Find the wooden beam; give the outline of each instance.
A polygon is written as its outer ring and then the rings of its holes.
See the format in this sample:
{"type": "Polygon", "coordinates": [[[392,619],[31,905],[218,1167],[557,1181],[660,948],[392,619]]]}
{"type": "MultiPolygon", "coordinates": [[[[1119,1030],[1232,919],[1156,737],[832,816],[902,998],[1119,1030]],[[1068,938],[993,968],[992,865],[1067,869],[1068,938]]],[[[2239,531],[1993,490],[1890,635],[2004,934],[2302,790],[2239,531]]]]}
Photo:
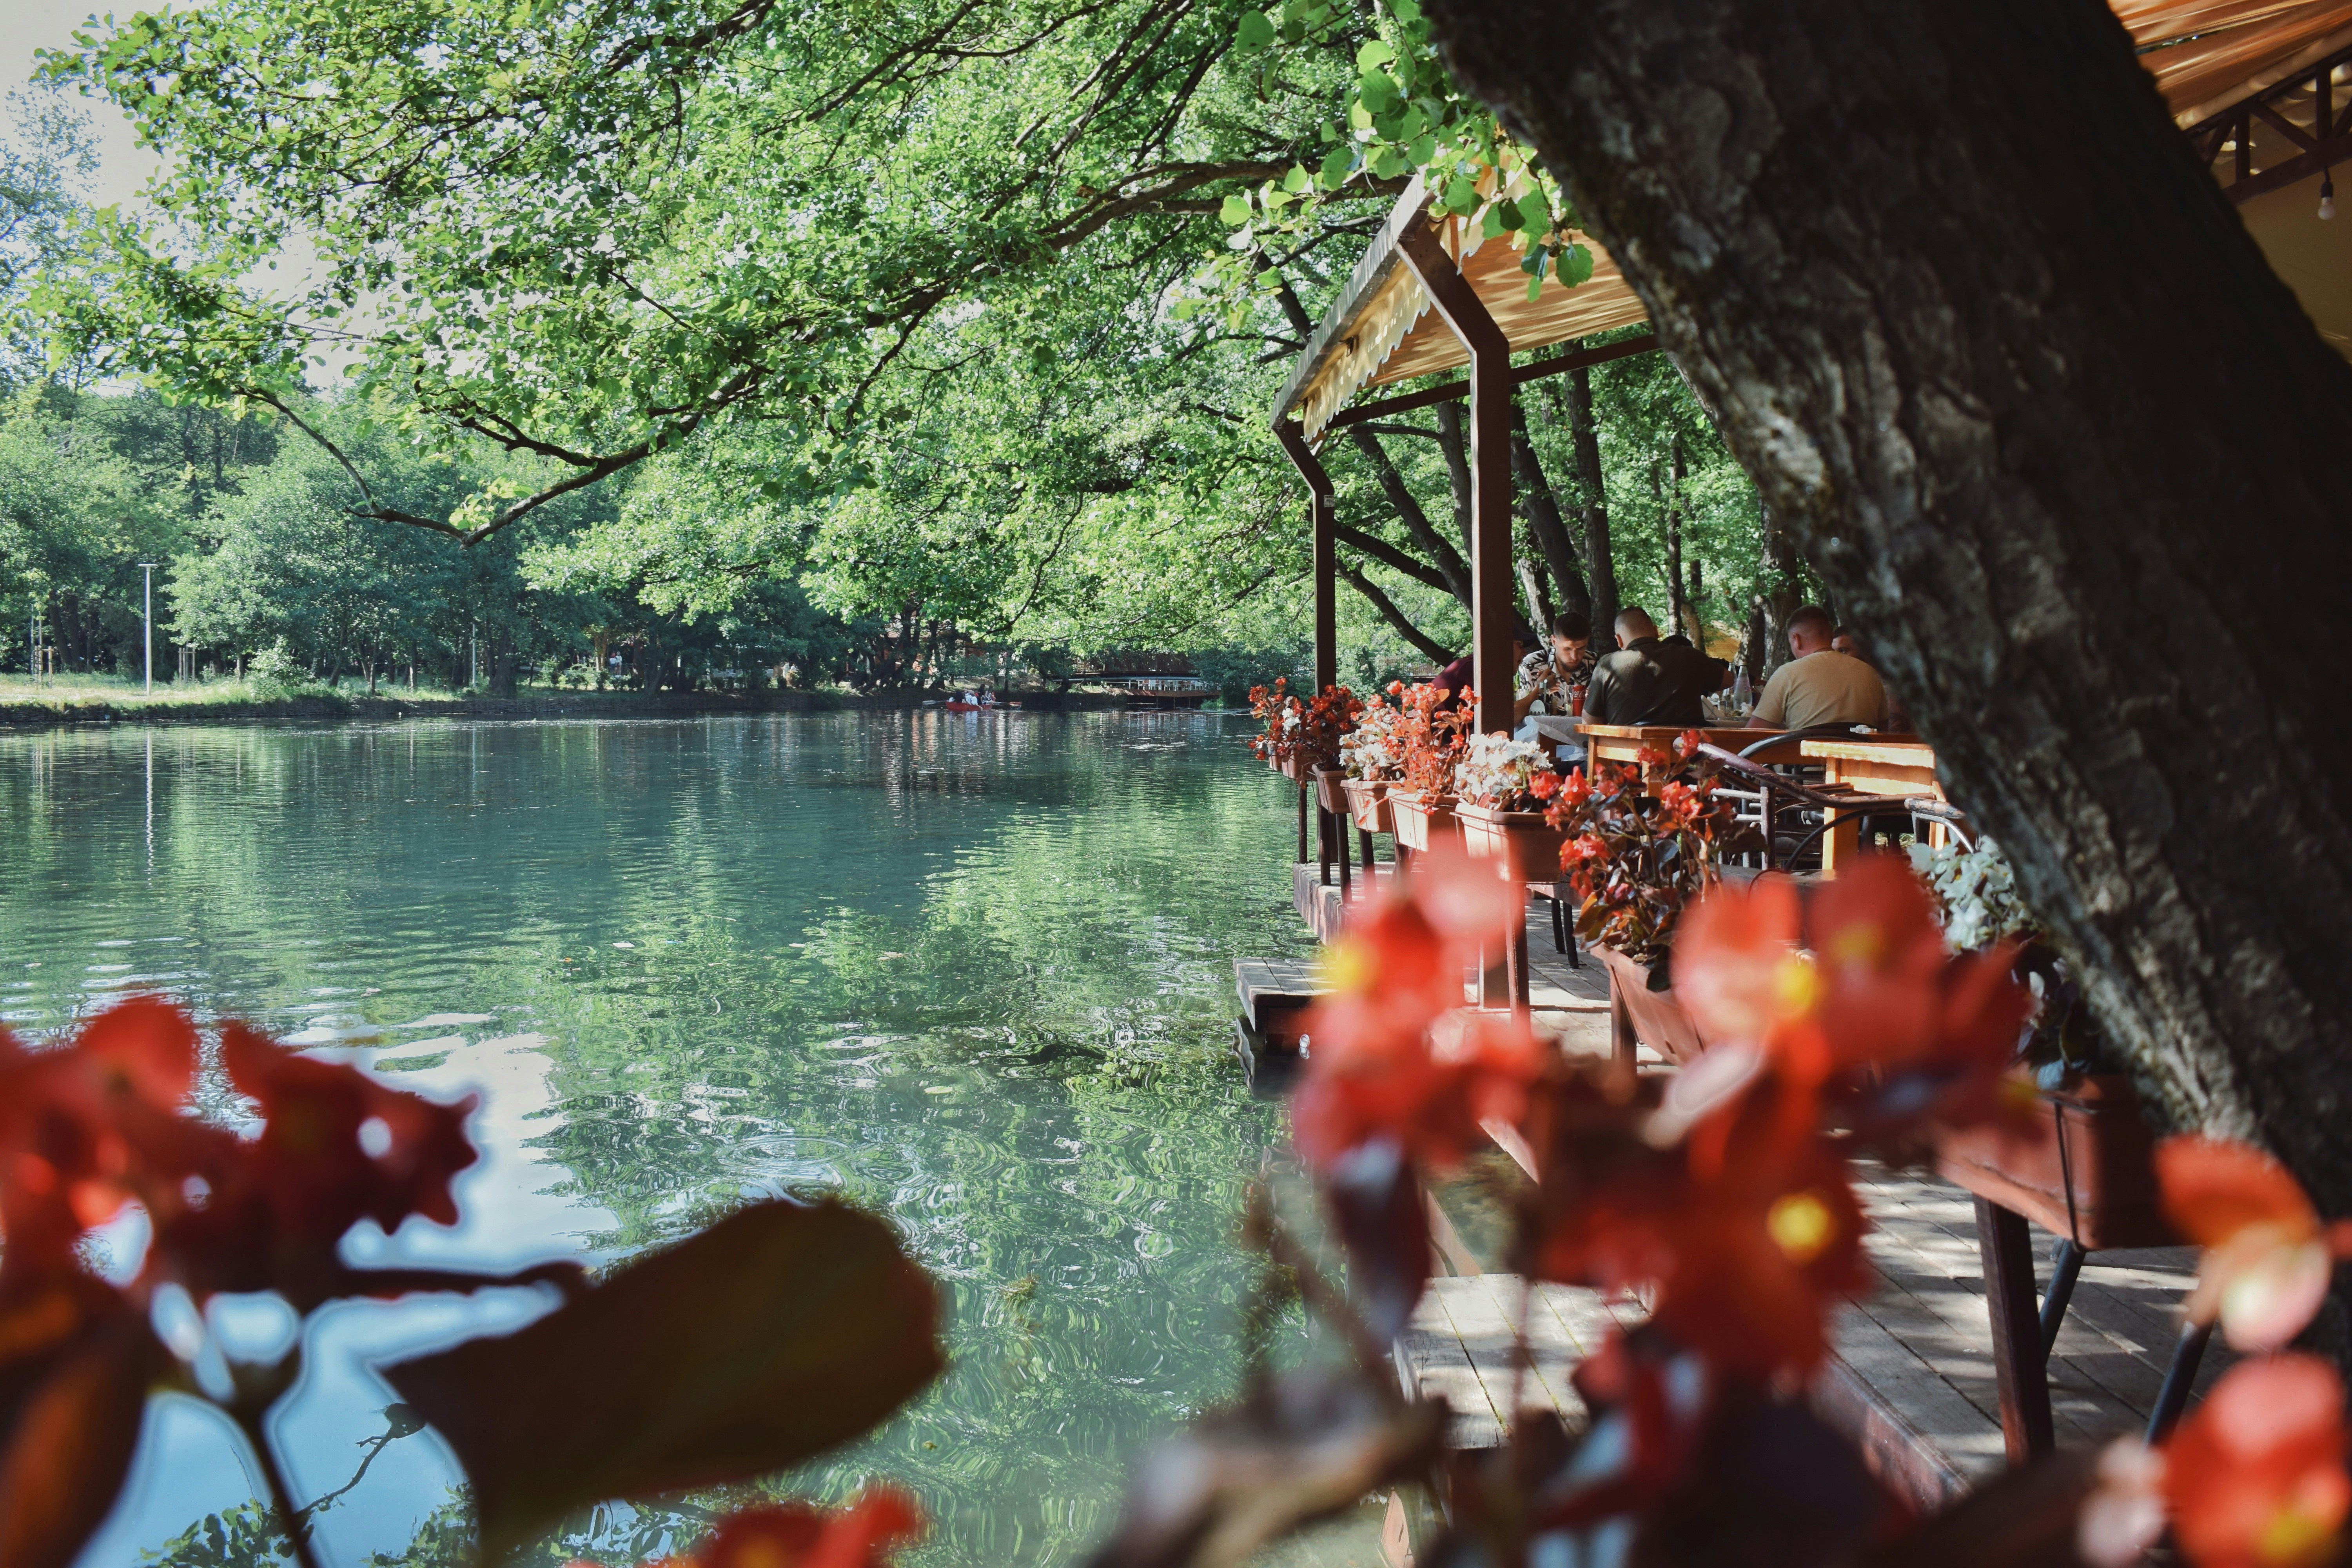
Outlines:
{"type": "Polygon", "coordinates": [[[2338,163],[2352,163],[2352,134],[2342,134],[2318,143],[2315,149],[2240,178],[2225,187],[2224,193],[2234,204],[2242,205],[2253,197],[2301,183],[2338,163]]]}
{"type": "Polygon", "coordinates": [[[1276,437],[1287,456],[1307,483],[1309,491],[1314,592],[1314,681],[1317,693],[1336,683],[1336,493],[1329,475],[1304,437],[1300,421],[1289,417],[1276,426],[1276,437]]]}
{"type": "MultiPolygon", "coordinates": [[[[1654,351],[1658,345],[1654,335],[1646,334],[1601,347],[1580,350],[1514,368],[1511,374],[1514,385],[1654,351]]],[[[1466,396],[1471,389],[1467,380],[1358,405],[1333,416],[1324,426],[1325,433],[1345,426],[1466,396]]]]}
{"type": "Polygon", "coordinates": [[[1419,279],[1441,317],[1471,355],[1470,398],[1472,498],[1473,679],[1477,692],[1476,722],[1481,731],[1510,731],[1517,672],[1511,647],[1515,615],[1511,564],[1512,493],[1510,414],[1514,384],[1508,340],[1428,224],[1418,222],[1406,226],[1398,247],[1419,279]]]}

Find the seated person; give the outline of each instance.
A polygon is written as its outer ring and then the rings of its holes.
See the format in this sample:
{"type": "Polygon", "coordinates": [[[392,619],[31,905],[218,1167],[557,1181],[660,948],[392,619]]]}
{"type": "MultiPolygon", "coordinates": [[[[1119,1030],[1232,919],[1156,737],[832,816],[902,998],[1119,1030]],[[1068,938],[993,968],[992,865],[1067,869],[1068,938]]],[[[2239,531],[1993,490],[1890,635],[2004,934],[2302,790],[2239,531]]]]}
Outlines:
{"type": "Polygon", "coordinates": [[[1836,651],[1831,644],[1837,628],[1828,613],[1818,605],[1805,605],[1791,615],[1787,630],[1792,659],[1772,674],[1748,723],[1748,728],[1797,730],[1833,724],[1860,724],[1884,731],[1891,728],[1888,697],[1877,672],[1853,654],[1836,651]]]}
{"type": "Polygon", "coordinates": [[[1515,721],[1524,721],[1531,711],[1564,716],[1570,710],[1570,688],[1588,683],[1596,657],[1591,647],[1591,626],[1585,616],[1563,614],[1554,619],[1547,645],[1525,655],[1518,666],[1514,711],[1515,721]]]}
{"type": "Polygon", "coordinates": [[[1524,741],[1549,741],[1563,762],[1573,766],[1585,759],[1582,742],[1573,738],[1573,688],[1588,684],[1596,658],[1591,647],[1591,626],[1587,617],[1565,613],[1553,620],[1547,646],[1527,654],[1518,665],[1514,704],[1515,738],[1524,741]],[[1549,720],[1538,726],[1537,719],[1549,720]]]}
{"type": "Polygon", "coordinates": [[[1619,650],[1597,661],[1588,689],[1584,718],[1590,722],[1617,725],[1669,725],[1692,729],[1705,724],[1702,699],[1722,689],[1729,679],[1729,666],[1690,647],[1661,642],[1654,621],[1640,608],[1629,608],[1619,614],[1614,627],[1619,650]]]}

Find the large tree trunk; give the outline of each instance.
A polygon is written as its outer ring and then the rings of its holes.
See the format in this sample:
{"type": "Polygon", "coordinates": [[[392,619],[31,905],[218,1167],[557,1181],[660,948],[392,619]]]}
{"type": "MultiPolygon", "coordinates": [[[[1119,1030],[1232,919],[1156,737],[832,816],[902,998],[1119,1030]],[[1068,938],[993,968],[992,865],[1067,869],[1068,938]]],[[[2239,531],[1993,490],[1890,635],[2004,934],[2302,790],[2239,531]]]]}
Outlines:
{"type": "Polygon", "coordinates": [[[1568,374],[1563,391],[1574,456],[1591,602],[1591,620],[1596,647],[1605,651],[1612,647],[1612,626],[1621,606],[1610,534],[1604,471],[1601,463],[1589,369],[1580,367],[1568,374]]]}
{"type": "Polygon", "coordinates": [[[2125,32],[2099,0],[1427,0],[1454,69],[1549,161],[1649,308],[1659,336],[1716,405],[1726,437],[1908,699],[1957,800],[2009,850],[2032,905],[2087,963],[2094,1004],[2175,1123],[2267,1142],[2333,1215],[2352,1214],[2352,733],[2331,701],[2340,656],[2323,640],[2352,568],[2342,465],[2352,447],[2352,369],[2325,346],[2167,115],[2125,32]]]}
{"type": "Polygon", "coordinates": [[[1524,406],[1516,403],[1512,412],[1512,457],[1515,485],[1519,493],[1531,534],[1560,591],[1563,611],[1589,617],[1591,612],[1591,596],[1554,491],[1533,445],[1524,406]]]}
{"type": "Polygon", "coordinates": [[[1757,602],[1765,624],[1761,667],[1751,671],[1752,678],[1760,681],[1790,659],[1787,639],[1788,624],[1802,599],[1795,551],[1785,522],[1769,504],[1763,510],[1760,583],[1757,602]]]}

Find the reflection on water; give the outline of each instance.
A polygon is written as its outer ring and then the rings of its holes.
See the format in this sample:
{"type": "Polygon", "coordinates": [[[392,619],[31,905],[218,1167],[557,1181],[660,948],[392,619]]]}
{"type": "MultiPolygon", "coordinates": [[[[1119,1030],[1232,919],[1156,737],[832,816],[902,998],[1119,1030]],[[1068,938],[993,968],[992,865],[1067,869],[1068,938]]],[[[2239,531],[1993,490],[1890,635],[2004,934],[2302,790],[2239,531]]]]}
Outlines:
{"type": "MultiPolygon", "coordinates": [[[[478,1091],[484,1162],[461,1181],[464,1227],[352,1238],[353,1252],[504,1266],[567,1252],[606,1259],[688,1230],[746,1194],[834,1188],[891,1215],[949,1295],[953,1371],[882,1434],[795,1481],[831,1497],[879,1472],[913,1485],[940,1522],[924,1562],[1062,1563],[1106,1527],[1123,1474],[1143,1444],[1230,1387],[1234,1305],[1251,1277],[1230,1220],[1278,1130],[1276,1114],[1244,1095],[1229,1049],[1233,956],[1300,951],[1280,870],[1291,823],[1273,782],[1213,715],[968,717],[932,714],[300,730],[195,728],[0,736],[0,1018],[40,1035],[122,993],[161,989],[439,1096],[478,1091]]],[[[300,1493],[316,1497],[348,1481],[390,1398],[366,1363],[540,1310],[520,1294],[333,1308],[314,1326],[310,1369],[279,1431],[300,1493]]],[[[257,1490],[235,1443],[201,1405],[165,1401],[150,1423],[132,1490],[85,1563],[112,1568],[257,1490]]],[[[319,1523],[331,1561],[436,1561],[455,1469],[427,1434],[392,1442],[319,1523]]],[[[606,1510],[571,1542],[612,1555],[661,1542],[693,1514],[606,1510]]]]}

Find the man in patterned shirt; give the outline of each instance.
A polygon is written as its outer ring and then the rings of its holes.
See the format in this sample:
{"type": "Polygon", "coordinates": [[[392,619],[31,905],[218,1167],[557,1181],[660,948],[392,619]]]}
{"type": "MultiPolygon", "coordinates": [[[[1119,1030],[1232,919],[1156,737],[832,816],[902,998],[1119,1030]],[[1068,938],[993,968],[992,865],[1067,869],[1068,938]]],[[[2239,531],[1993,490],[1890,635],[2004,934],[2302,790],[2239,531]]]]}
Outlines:
{"type": "Polygon", "coordinates": [[[1590,623],[1584,616],[1562,614],[1553,621],[1548,646],[1537,648],[1522,660],[1517,673],[1514,712],[1515,723],[1523,722],[1538,700],[1546,713],[1555,716],[1568,716],[1571,706],[1570,688],[1589,683],[1597,658],[1591,647],[1590,623]]]}

